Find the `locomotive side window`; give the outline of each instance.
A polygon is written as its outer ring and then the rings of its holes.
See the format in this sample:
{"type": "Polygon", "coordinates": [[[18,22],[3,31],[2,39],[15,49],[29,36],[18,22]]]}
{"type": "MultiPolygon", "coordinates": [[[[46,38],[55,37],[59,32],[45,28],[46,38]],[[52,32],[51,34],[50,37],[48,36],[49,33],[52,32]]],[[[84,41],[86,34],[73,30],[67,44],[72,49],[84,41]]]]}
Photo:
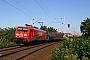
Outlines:
{"type": "Polygon", "coordinates": [[[28,31],[28,28],[19,28],[16,30],[26,32],[28,31]]]}

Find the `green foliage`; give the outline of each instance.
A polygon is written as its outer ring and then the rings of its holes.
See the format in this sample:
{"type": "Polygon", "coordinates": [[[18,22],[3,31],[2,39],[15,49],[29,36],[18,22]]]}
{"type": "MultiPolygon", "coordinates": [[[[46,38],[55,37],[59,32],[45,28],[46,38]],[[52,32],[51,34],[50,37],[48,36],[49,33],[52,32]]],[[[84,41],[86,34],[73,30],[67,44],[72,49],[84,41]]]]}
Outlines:
{"type": "Polygon", "coordinates": [[[90,59],[90,39],[86,40],[82,39],[66,39],[64,38],[62,42],[62,45],[61,43],[59,48],[55,48],[53,52],[52,53],[52,58],[51,56],[50,60],[84,60],[88,58],[90,59]]]}
{"type": "Polygon", "coordinates": [[[90,35],[90,18],[85,19],[87,20],[83,20],[83,23],[82,21],[80,27],[81,33],[85,34],[83,33],[88,33],[89,37],[90,35]]]}
{"type": "Polygon", "coordinates": [[[15,28],[11,28],[7,27],[9,28],[2,28],[4,29],[0,28],[0,48],[5,47],[6,47],[10,46],[15,45],[14,40],[14,38],[15,28]]]}
{"type": "Polygon", "coordinates": [[[41,26],[41,28],[39,29],[45,30],[47,32],[57,32],[57,29],[53,28],[53,27],[41,26]]]}
{"type": "Polygon", "coordinates": [[[13,42],[6,40],[4,41],[0,41],[0,48],[12,46],[13,46],[17,45],[13,42]]]}

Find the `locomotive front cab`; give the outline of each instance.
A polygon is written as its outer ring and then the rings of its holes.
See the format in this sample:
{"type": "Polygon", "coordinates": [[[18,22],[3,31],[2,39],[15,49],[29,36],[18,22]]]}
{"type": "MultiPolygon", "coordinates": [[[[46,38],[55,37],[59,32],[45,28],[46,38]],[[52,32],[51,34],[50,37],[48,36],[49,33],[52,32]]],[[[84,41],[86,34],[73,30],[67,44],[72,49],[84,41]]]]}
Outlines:
{"type": "Polygon", "coordinates": [[[27,32],[29,32],[29,28],[26,26],[20,26],[16,28],[15,37],[14,35],[15,40],[13,40],[17,43],[21,43],[21,44],[29,42],[28,37],[29,33],[27,32]]]}

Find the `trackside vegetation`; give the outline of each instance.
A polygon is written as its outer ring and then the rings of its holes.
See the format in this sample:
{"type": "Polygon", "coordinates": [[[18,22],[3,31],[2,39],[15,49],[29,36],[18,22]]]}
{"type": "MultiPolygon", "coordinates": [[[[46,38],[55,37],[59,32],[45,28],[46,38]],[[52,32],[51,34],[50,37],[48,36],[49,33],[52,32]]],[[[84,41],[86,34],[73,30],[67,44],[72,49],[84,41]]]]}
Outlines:
{"type": "Polygon", "coordinates": [[[14,38],[15,28],[11,28],[7,27],[9,28],[0,28],[0,48],[12,46],[13,46],[17,45],[14,43],[14,38]]]}
{"type": "Polygon", "coordinates": [[[90,39],[81,39],[83,38],[77,39],[68,39],[64,38],[62,42],[62,44],[60,44],[59,48],[55,48],[52,52],[52,56],[51,56],[50,60],[89,60],[90,58],[90,39]]]}
{"type": "MultiPolygon", "coordinates": [[[[17,28],[12,28],[6,27],[8,28],[0,28],[0,48],[9,47],[9,46],[13,46],[17,45],[14,41],[14,37],[15,29],[17,28]]],[[[40,28],[46,31],[48,30],[48,32],[52,31],[51,32],[53,31],[56,32],[57,30],[56,29],[52,27],[43,26],[40,28]]]]}

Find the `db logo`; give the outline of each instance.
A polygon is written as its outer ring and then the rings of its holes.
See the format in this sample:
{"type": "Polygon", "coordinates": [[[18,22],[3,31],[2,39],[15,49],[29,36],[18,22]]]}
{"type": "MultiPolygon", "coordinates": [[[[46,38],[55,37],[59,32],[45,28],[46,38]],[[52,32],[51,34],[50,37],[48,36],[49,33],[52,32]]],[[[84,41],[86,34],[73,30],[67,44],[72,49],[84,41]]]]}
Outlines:
{"type": "Polygon", "coordinates": [[[42,32],[39,32],[39,36],[42,36],[42,32]]]}

